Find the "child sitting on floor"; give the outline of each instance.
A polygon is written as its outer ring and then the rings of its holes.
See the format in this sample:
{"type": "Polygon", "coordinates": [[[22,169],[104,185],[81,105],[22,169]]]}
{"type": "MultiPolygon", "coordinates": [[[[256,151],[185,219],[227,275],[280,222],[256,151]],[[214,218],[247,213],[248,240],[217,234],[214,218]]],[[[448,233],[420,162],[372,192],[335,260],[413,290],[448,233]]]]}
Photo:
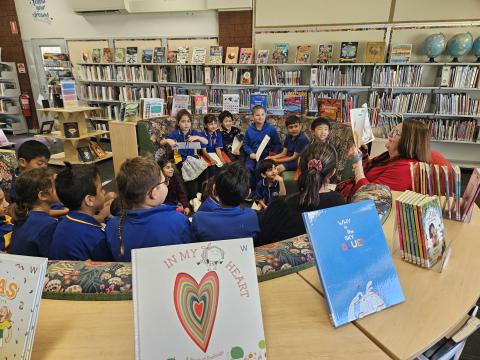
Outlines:
{"type": "Polygon", "coordinates": [[[286,196],[286,190],[283,179],[277,172],[275,164],[273,160],[264,160],[260,162],[258,167],[258,171],[262,178],[257,184],[255,193],[254,198],[258,202],[261,209],[265,209],[275,197],[280,196],[286,196]]]}
{"type": "Polygon", "coordinates": [[[177,211],[181,212],[187,216],[190,214],[189,202],[187,197],[178,178],[174,172],[174,168],[172,162],[168,160],[164,159],[160,159],[158,162],[163,174],[168,181],[168,193],[164,203],[168,205],[173,205],[177,207],[177,211]]]}
{"type": "Polygon", "coordinates": [[[217,196],[214,194],[213,190],[215,182],[216,177],[212,177],[208,179],[208,181],[204,183],[202,194],[203,201],[200,205],[196,211],[212,211],[220,207],[219,201],[217,196]]]}
{"type": "Polygon", "coordinates": [[[237,161],[240,157],[240,150],[242,146],[243,142],[243,136],[241,133],[240,129],[233,125],[233,116],[230,112],[225,110],[220,113],[218,117],[219,121],[221,125],[221,130],[223,145],[224,150],[231,161],[237,161]],[[235,149],[232,147],[234,142],[235,138],[239,141],[238,145],[235,149]]]}
{"type": "Polygon", "coordinates": [[[233,239],[250,237],[255,238],[259,231],[258,219],[255,211],[249,208],[240,208],[240,205],[249,193],[249,174],[246,168],[242,164],[234,163],[223,169],[221,171],[216,178],[213,190],[214,194],[219,198],[220,206],[210,212],[199,211],[193,216],[192,223],[192,229],[193,235],[196,241],[209,241],[233,239]]]}
{"type": "Polygon", "coordinates": [[[2,189],[0,187],[0,251],[6,251],[8,248],[10,243],[13,226],[11,222],[11,217],[7,215],[7,211],[9,204],[5,199],[5,195],[2,189]]]}
{"type": "MultiPolygon", "coordinates": [[[[207,114],[204,118],[204,129],[203,136],[208,140],[208,144],[202,150],[202,155],[205,160],[209,165],[207,169],[207,174],[208,178],[216,175],[219,167],[223,166],[223,163],[227,161],[225,160],[222,152],[223,148],[223,142],[221,133],[218,129],[217,120],[214,114],[207,114]],[[215,154],[216,156],[219,159],[215,159],[215,154]]],[[[231,161],[227,158],[228,162],[231,161]]]]}
{"type": "Polygon", "coordinates": [[[15,188],[16,194],[16,202],[13,206],[12,211],[12,218],[14,224],[9,253],[20,255],[47,257],[54,232],[58,222],[55,218],[50,216],[49,213],[51,206],[59,201],[55,190],[54,181],[55,173],[50,169],[45,167],[23,171],[17,179],[15,188]]]}
{"type": "Polygon", "coordinates": [[[92,166],[84,166],[72,167],[68,162],[63,170],[57,175],[55,182],[57,194],[61,201],[70,209],[70,213],[58,224],[54,234],[49,253],[49,259],[68,260],[80,260],[109,261],[113,259],[107,246],[105,233],[102,225],[93,217],[104,208],[105,197],[99,172],[97,168],[92,166]]]}
{"type": "Polygon", "coordinates": [[[131,261],[131,249],[186,243],[191,242],[190,223],[185,215],[176,212],[176,206],[163,204],[168,192],[168,179],[164,176],[159,166],[153,159],[142,157],[137,157],[132,159],[128,159],[122,164],[116,179],[118,190],[118,199],[121,209],[121,215],[111,218],[108,222],[106,228],[107,244],[115,261],[131,261]]]}
{"type": "Polygon", "coordinates": [[[330,140],[329,137],[331,129],[331,125],[329,120],[327,118],[319,117],[312,122],[311,127],[312,134],[313,138],[313,142],[317,141],[322,142],[328,143],[328,144],[332,145],[330,140]]]}

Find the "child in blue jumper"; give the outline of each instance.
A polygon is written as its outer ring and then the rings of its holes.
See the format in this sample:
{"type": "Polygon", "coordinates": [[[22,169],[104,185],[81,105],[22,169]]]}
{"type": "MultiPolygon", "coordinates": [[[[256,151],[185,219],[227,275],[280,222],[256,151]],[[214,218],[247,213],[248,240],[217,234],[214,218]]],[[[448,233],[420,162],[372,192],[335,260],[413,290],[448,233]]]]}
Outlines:
{"type": "Polygon", "coordinates": [[[261,209],[265,209],[271,202],[275,197],[280,196],[286,196],[286,190],[283,179],[278,173],[274,161],[265,159],[259,163],[258,168],[258,172],[261,176],[262,179],[258,181],[255,192],[254,196],[254,200],[258,201],[258,203],[261,209]]]}
{"type": "Polygon", "coordinates": [[[276,128],[272,125],[265,122],[266,118],[266,114],[265,110],[262,106],[258,105],[253,107],[252,112],[254,121],[248,128],[244,137],[243,146],[244,150],[248,156],[245,164],[250,173],[250,183],[252,191],[254,190],[257,182],[257,179],[255,170],[259,161],[264,159],[272,152],[278,153],[281,148],[281,143],[276,128]],[[259,157],[259,159],[256,158],[256,153],[265,135],[269,135],[270,139],[267,145],[262,153],[259,157]]]}
{"type": "Polygon", "coordinates": [[[221,171],[216,178],[214,188],[214,192],[217,196],[220,203],[219,207],[209,212],[199,211],[193,216],[192,223],[192,229],[194,237],[196,241],[209,241],[222,240],[251,237],[255,239],[259,232],[259,225],[257,216],[254,210],[247,208],[240,208],[240,204],[242,203],[249,192],[249,174],[246,168],[240,163],[233,163],[221,171]]]}
{"type": "Polygon", "coordinates": [[[118,199],[121,209],[121,215],[111,218],[106,225],[107,244],[115,261],[131,261],[131,249],[188,243],[192,240],[189,220],[186,216],[176,211],[176,206],[163,204],[168,192],[168,179],[163,174],[159,166],[152,158],[137,157],[126,161],[122,164],[116,179],[118,190],[118,199]]]}
{"type": "Polygon", "coordinates": [[[219,121],[221,125],[221,131],[223,143],[223,147],[225,152],[231,161],[235,161],[240,159],[241,155],[241,150],[243,142],[243,136],[240,129],[233,125],[233,116],[230,112],[225,110],[220,113],[218,117],[219,121]],[[233,144],[235,139],[237,139],[239,143],[234,149],[233,144]]]}
{"type": "Polygon", "coordinates": [[[12,209],[13,229],[9,253],[13,254],[31,256],[48,257],[48,253],[53,235],[58,222],[58,220],[48,214],[52,204],[59,202],[55,189],[54,182],[55,173],[50,168],[43,167],[24,171],[20,175],[17,179],[15,188],[17,197],[12,209]]]}
{"type": "Polygon", "coordinates": [[[7,211],[9,204],[5,199],[5,195],[2,189],[0,187],[0,251],[6,251],[10,243],[13,226],[11,222],[11,217],[7,215],[7,211]]]}
{"type": "Polygon", "coordinates": [[[57,175],[55,182],[57,194],[61,201],[70,209],[70,213],[58,224],[54,234],[49,253],[49,259],[68,260],[79,260],[112,261],[113,259],[107,246],[105,233],[102,225],[93,217],[103,209],[105,201],[105,197],[99,172],[97,168],[92,166],[83,166],[73,167],[67,162],[65,168],[57,175]]]}
{"type": "Polygon", "coordinates": [[[208,144],[202,150],[202,155],[209,165],[207,169],[208,178],[215,176],[218,172],[219,167],[215,161],[210,154],[215,154],[223,164],[225,160],[222,153],[223,147],[223,142],[222,135],[218,129],[217,118],[212,114],[207,114],[204,118],[204,129],[203,136],[208,140],[208,144]]]}

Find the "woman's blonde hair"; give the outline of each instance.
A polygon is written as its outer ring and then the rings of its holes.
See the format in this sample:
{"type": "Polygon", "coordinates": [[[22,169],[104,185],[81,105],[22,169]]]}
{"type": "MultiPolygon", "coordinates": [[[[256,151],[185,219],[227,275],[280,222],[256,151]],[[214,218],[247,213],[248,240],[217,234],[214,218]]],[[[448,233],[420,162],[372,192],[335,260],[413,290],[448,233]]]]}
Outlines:
{"type": "Polygon", "coordinates": [[[402,130],[398,146],[398,151],[401,158],[412,159],[423,162],[430,162],[430,132],[426,124],[421,120],[413,120],[403,120],[402,126],[402,130]]]}

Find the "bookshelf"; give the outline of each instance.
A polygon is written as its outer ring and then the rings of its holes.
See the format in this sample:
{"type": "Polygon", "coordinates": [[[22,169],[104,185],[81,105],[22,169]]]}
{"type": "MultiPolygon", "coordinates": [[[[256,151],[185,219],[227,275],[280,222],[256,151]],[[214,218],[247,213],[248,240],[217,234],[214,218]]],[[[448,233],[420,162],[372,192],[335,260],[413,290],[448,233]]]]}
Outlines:
{"type": "Polygon", "coordinates": [[[16,64],[13,62],[0,62],[0,127],[4,132],[8,132],[14,135],[25,134],[28,132],[28,127],[22,113],[19,98],[21,91],[17,73],[16,64]]]}

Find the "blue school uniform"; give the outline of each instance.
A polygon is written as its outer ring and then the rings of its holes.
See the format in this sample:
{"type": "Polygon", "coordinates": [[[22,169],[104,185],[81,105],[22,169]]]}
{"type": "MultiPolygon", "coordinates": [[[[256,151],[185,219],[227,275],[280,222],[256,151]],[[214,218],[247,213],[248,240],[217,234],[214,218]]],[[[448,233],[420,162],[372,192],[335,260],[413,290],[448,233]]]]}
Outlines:
{"type": "Polygon", "coordinates": [[[101,224],[91,216],[77,211],[72,211],[57,226],[50,246],[49,259],[56,260],[86,260],[90,259],[96,261],[112,261],[113,259],[106,243],[106,237],[105,232],[101,224]]]}
{"type": "Polygon", "coordinates": [[[274,152],[278,153],[281,148],[281,144],[279,136],[275,127],[269,123],[265,122],[261,130],[257,130],[255,123],[252,123],[248,128],[245,134],[243,145],[245,152],[249,155],[256,152],[259,146],[266,135],[270,136],[270,140],[262,154],[261,159],[267,156],[270,152],[274,152]]]}
{"type": "Polygon", "coordinates": [[[204,137],[208,140],[208,144],[205,147],[207,153],[215,153],[216,149],[219,148],[223,148],[223,141],[222,136],[219,130],[215,130],[211,135],[208,131],[204,131],[203,136],[204,137]]]}
{"type": "Polygon", "coordinates": [[[124,254],[120,256],[119,224],[120,216],[116,216],[109,220],[106,227],[106,232],[107,244],[112,255],[115,261],[131,261],[131,249],[144,248],[177,244],[190,243],[192,239],[190,227],[190,223],[187,217],[177,212],[175,206],[165,205],[163,204],[153,208],[145,209],[129,210],[121,230],[124,247],[124,254]]]}
{"type": "MultiPolygon", "coordinates": [[[[285,139],[283,147],[287,149],[287,156],[289,157],[294,155],[294,153],[300,154],[305,148],[309,145],[310,141],[305,134],[302,132],[295,138],[288,134],[285,139]]],[[[291,171],[296,170],[297,166],[297,161],[290,161],[283,163],[283,165],[287,171],[291,171]]]]}
{"type": "Polygon", "coordinates": [[[200,211],[195,214],[192,219],[192,230],[195,241],[199,242],[204,241],[209,241],[222,240],[251,237],[255,238],[260,232],[258,218],[254,210],[247,208],[241,208],[238,206],[231,208],[223,208],[219,207],[210,212],[206,212],[200,211]]]}
{"type": "Polygon", "coordinates": [[[280,190],[280,185],[278,181],[275,181],[270,184],[264,177],[257,184],[254,199],[258,201],[264,199],[265,204],[269,205],[272,200],[279,194],[280,190]]]}
{"type": "MultiPolygon", "coordinates": [[[[190,136],[198,136],[205,137],[205,135],[200,132],[196,130],[189,130],[185,135],[180,129],[176,129],[170,133],[166,135],[166,138],[175,140],[178,142],[187,142],[187,138],[190,136]]],[[[195,149],[191,148],[185,149],[176,149],[175,152],[178,153],[181,158],[181,161],[185,161],[188,156],[195,156],[195,149]]],[[[205,144],[201,144],[201,148],[205,148],[206,146],[205,144]]]]}
{"type": "Polygon", "coordinates": [[[57,219],[51,217],[48,213],[41,211],[30,211],[30,212],[27,218],[22,224],[14,224],[9,253],[13,254],[31,256],[47,257],[54,232],[58,223],[57,219]]]}
{"type": "Polygon", "coordinates": [[[0,251],[5,251],[8,247],[10,243],[11,239],[12,232],[13,226],[11,222],[11,218],[8,216],[0,216],[0,251]]]}
{"type": "Polygon", "coordinates": [[[210,197],[207,197],[202,203],[198,209],[197,212],[203,211],[204,212],[210,212],[220,207],[219,203],[210,197]]]}

